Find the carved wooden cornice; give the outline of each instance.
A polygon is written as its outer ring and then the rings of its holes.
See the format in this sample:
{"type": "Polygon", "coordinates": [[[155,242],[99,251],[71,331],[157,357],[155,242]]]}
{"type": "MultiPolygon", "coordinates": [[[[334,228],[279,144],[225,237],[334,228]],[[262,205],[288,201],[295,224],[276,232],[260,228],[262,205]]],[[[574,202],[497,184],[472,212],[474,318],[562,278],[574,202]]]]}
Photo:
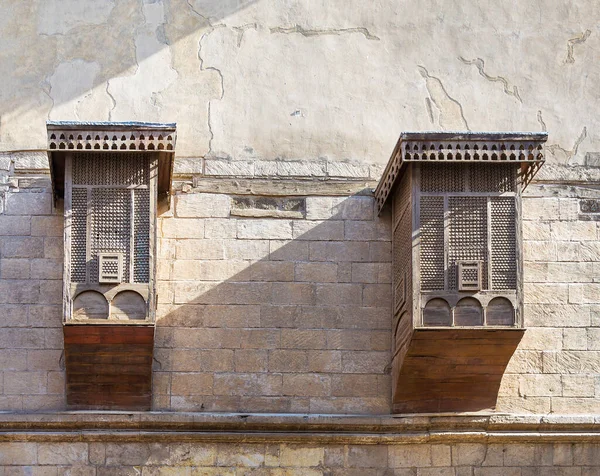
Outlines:
{"type": "Polygon", "coordinates": [[[176,124],[170,123],[118,122],[60,122],[47,122],[48,150],[119,151],[157,151],[174,152],[176,139],[176,124]]]}
{"type": "Polygon", "coordinates": [[[520,177],[523,188],[530,182],[545,160],[543,145],[548,137],[548,133],[518,132],[511,133],[499,132],[407,132],[401,134],[375,192],[378,210],[381,211],[396,181],[402,174],[405,163],[415,162],[440,163],[487,163],[491,165],[499,163],[515,163],[520,165],[520,177]]]}

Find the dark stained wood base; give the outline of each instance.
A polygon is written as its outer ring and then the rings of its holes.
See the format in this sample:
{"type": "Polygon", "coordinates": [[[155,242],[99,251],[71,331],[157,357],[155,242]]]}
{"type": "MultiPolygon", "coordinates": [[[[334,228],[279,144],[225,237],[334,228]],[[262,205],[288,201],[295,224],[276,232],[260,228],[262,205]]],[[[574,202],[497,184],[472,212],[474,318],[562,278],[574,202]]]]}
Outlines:
{"type": "Polygon", "coordinates": [[[397,413],[468,412],[492,409],[495,407],[501,380],[505,370],[525,331],[524,329],[417,329],[413,331],[412,337],[405,353],[401,353],[395,358],[403,360],[394,363],[393,367],[398,374],[394,377],[395,387],[393,391],[393,411],[397,413]]]}
{"type": "Polygon", "coordinates": [[[151,410],[151,387],[154,333],[154,326],[98,325],[87,325],[63,325],[64,333],[66,374],[67,405],[71,409],[119,410],[151,410]]]}

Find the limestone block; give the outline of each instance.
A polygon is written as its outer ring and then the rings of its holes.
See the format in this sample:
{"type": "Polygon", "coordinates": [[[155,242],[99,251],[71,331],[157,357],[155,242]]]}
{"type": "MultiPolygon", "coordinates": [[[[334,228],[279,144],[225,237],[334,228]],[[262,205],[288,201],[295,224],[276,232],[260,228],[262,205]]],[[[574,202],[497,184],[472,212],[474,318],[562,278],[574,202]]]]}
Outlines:
{"type": "Polygon", "coordinates": [[[64,241],[62,237],[44,237],[43,258],[54,259],[63,259],[64,249],[64,241]]]}
{"type": "Polygon", "coordinates": [[[204,159],[200,157],[177,157],[174,162],[173,167],[174,174],[178,175],[199,174],[204,174],[204,159]]]}
{"type": "Polygon", "coordinates": [[[521,374],[538,373],[542,373],[543,367],[542,352],[538,351],[516,350],[508,364],[506,369],[506,373],[521,374]]]}
{"type": "Polygon", "coordinates": [[[40,283],[40,290],[38,304],[62,304],[62,280],[41,280],[40,283]]]}
{"type": "Polygon", "coordinates": [[[554,242],[538,241],[523,241],[523,258],[525,262],[535,261],[550,262],[558,261],[558,244],[554,242]]]}
{"type": "Polygon", "coordinates": [[[270,349],[279,348],[281,339],[281,330],[277,329],[244,329],[240,331],[241,333],[241,347],[245,349],[270,349]]]}
{"type": "Polygon", "coordinates": [[[89,463],[93,465],[103,465],[105,461],[105,444],[93,442],[88,444],[88,453],[89,463]]]}
{"type": "MultiPolygon", "coordinates": [[[[10,236],[29,235],[31,230],[31,218],[27,216],[18,216],[0,215],[0,236],[10,236]]],[[[40,218],[39,216],[34,218],[40,218]]]]}
{"type": "Polygon", "coordinates": [[[293,220],[293,238],[299,240],[344,240],[344,222],[335,220],[331,221],[305,221],[293,220]]]}
{"type": "MultiPolygon", "coordinates": [[[[304,283],[273,283],[272,288],[272,295],[271,302],[274,304],[279,304],[288,305],[293,304],[314,305],[316,296],[314,284],[304,283]]],[[[265,296],[263,294],[263,302],[265,296]]]]}
{"type": "Polygon", "coordinates": [[[537,375],[522,375],[520,379],[519,394],[525,397],[534,396],[562,396],[562,387],[560,375],[537,375]]]}
{"type": "Polygon", "coordinates": [[[366,307],[378,307],[391,308],[392,297],[391,292],[391,285],[387,284],[365,284],[363,288],[363,301],[362,305],[366,307]]]}
{"type": "Polygon", "coordinates": [[[361,242],[327,241],[318,241],[309,244],[309,257],[311,261],[355,262],[365,262],[370,260],[369,247],[369,243],[361,242]]]}
{"type": "Polygon", "coordinates": [[[590,222],[555,222],[551,223],[551,236],[553,240],[570,241],[593,241],[597,239],[596,223],[592,221],[590,222]]]}
{"type": "Polygon", "coordinates": [[[280,452],[280,463],[282,467],[314,467],[322,465],[324,460],[324,449],[319,447],[310,447],[291,445],[281,445],[280,452]]]}
{"type": "Polygon", "coordinates": [[[370,177],[370,170],[369,165],[357,162],[335,161],[327,161],[327,175],[334,178],[362,178],[366,179],[370,177]]]}
{"type": "Polygon", "coordinates": [[[37,237],[7,237],[2,239],[1,246],[2,258],[42,258],[44,255],[44,239],[37,237]]]}
{"type": "Polygon", "coordinates": [[[319,282],[323,283],[330,282],[336,282],[338,274],[338,265],[334,263],[317,262],[313,263],[295,263],[295,273],[294,275],[295,281],[306,282],[319,282]]]}
{"type": "Polygon", "coordinates": [[[551,241],[551,224],[547,222],[523,221],[522,224],[522,228],[523,240],[530,241],[551,241]]]}
{"type": "Polygon", "coordinates": [[[587,397],[589,398],[594,397],[595,393],[596,378],[592,376],[582,375],[563,375],[561,377],[563,390],[562,395],[565,397],[587,397]]]}
{"type": "MultiPolygon", "coordinates": [[[[190,239],[188,240],[184,240],[176,241],[175,246],[175,253],[177,260],[217,260],[224,259],[225,255],[225,244],[220,240],[190,239]]],[[[173,278],[177,279],[176,274],[173,278]]]]}
{"type": "Polygon", "coordinates": [[[555,443],[553,446],[553,455],[552,466],[573,466],[573,445],[560,443],[555,443]]]}
{"type": "Polygon", "coordinates": [[[234,355],[234,364],[235,372],[266,372],[268,365],[268,354],[266,350],[244,349],[236,349],[234,355]]]}
{"type": "Polygon", "coordinates": [[[274,350],[269,352],[268,364],[269,366],[269,372],[308,372],[308,356],[306,351],[294,350],[274,350]]]}
{"type": "Polygon", "coordinates": [[[260,306],[256,305],[210,305],[204,311],[204,325],[207,327],[258,327],[260,324],[260,306]]]}
{"type": "Polygon", "coordinates": [[[552,399],[552,409],[557,413],[573,413],[575,408],[575,412],[581,414],[597,414],[600,410],[600,401],[596,398],[586,398],[564,397],[556,397],[552,399]]]}
{"type": "MultiPolygon", "coordinates": [[[[271,295],[271,283],[263,283],[259,282],[243,283],[227,282],[217,283],[182,282],[174,284],[175,290],[174,300],[176,304],[185,304],[189,303],[198,304],[219,304],[223,305],[232,304],[259,304],[265,302],[265,296],[271,295]]],[[[286,285],[288,283],[273,283],[273,287],[286,285]]],[[[279,299],[285,302],[284,296],[280,296],[279,299]]],[[[274,298],[277,293],[273,293],[274,298]]]]}
{"type": "Polygon", "coordinates": [[[383,220],[369,221],[361,221],[349,220],[345,222],[345,239],[351,241],[391,241],[391,223],[383,220]]]}
{"type": "Polygon", "coordinates": [[[169,465],[178,466],[211,466],[215,464],[217,452],[216,445],[209,444],[178,443],[180,444],[169,444],[169,457],[168,461],[169,465]]]}
{"type": "Polygon", "coordinates": [[[590,325],[591,313],[589,305],[566,304],[529,304],[525,306],[524,318],[526,328],[531,327],[586,327],[590,325]]]}
{"type": "Polygon", "coordinates": [[[5,465],[35,465],[37,462],[37,447],[36,443],[6,442],[2,442],[0,445],[0,464],[5,465]]]}
{"type": "Polygon", "coordinates": [[[342,367],[344,373],[372,373],[381,374],[385,372],[385,369],[389,362],[389,352],[374,352],[352,351],[344,351],[342,354],[342,367]]]}
{"type": "Polygon", "coordinates": [[[311,220],[326,220],[332,218],[335,214],[334,207],[340,203],[344,198],[339,197],[310,196],[306,198],[306,219],[311,220]]]}
{"type": "Polygon", "coordinates": [[[169,447],[161,443],[130,443],[126,444],[114,443],[107,443],[105,451],[106,457],[106,466],[113,466],[140,465],[156,465],[163,461],[167,460],[169,453],[169,447]]]}
{"type": "MultiPolygon", "coordinates": [[[[319,350],[317,351],[312,351],[308,352],[308,368],[310,372],[322,372],[327,373],[342,372],[342,365],[341,352],[334,350],[319,350]]],[[[333,379],[332,381],[332,389],[333,387],[333,379]]]]}
{"type": "Polygon", "coordinates": [[[336,284],[316,284],[316,304],[323,306],[361,306],[362,302],[362,292],[363,288],[361,284],[340,283],[336,284]]]}
{"type": "Polygon", "coordinates": [[[31,278],[34,279],[57,280],[62,279],[63,269],[63,264],[62,260],[48,259],[31,259],[31,278]]]}
{"type": "Polygon", "coordinates": [[[574,221],[578,219],[579,209],[579,200],[575,198],[559,198],[559,216],[561,220],[568,221],[574,221]]]}
{"type": "Polygon", "coordinates": [[[243,239],[292,239],[292,222],[287,220],[269,219],[246,219],[246,220],[237,220],[237,237],[243,239]]]}
{"type": "Polygon", "coordinates": [[[46,349],[43,350],[39,349],[29,349],[27,352],[27,369],[31,371],[53,371],[51,370],[57,371],[61,370],[61,361],[63,350],[55,349],[50,350],[46,349]]]}
{"type": "Polygon", "coordinates": [[[534,304],[563,304],[568,302],[569,290],[569,286],[562,284],[545,284],[524,283],[524,302],[534,304]]]}
{"type": "Polygon", "coordinates": [[[254,176],[254,161],[248,160],[235,160],[223,158],[205,158],[205,175],[210,176],[239,176],[250,177],[254,176]]]}
{"type": "Polygon", "coordinates": [[[173,372],[171,375],[171,393],[175,395],[213,395],[213,373],[181,372],[173,372]]]}
{"type": "Polygon", "coordinates": [[[30,259],[12,259],[2,258],[0,261],[0,278],[5,280],[12,279],[30,279],[30,259]]]}
{"type": "Polygon", "coordinates": [[[214,380],[214,395],[238,395],[242,396],[247,395],[265,396],[272,395],[281,395],[282,389],[282,378],[281,374],[267,373],[233,373],[229,374],[216,374],[214,380]]]}
{"type": "Polygon", "coordinates": [[[240,344],[241,334],[239,329],[209,328],[179,328],[177,327],[173,329],[172,347],[179,348],[198,348],[202,349],[221,348],[240,348],[240,344]]]}
{"type": "Polygon", "coordinates": [[[377,262],[391,262],[391,243],[385,242],[369,242],[369,256],[368,261],[377,262]]]}
{"type": "Polygon", "coordinates": [[[11,372],[4,372],[4,394],[9,395],[20,395],[45,394],[47,389],[47,372],[43,371],[11,372]]]}
{"type": "Polygon", "coordinates": [[[548,277],[550,282],[559,283],[583,283],[592,282],[594,277],[593,270],[593,264],[589,262],[583,262],[581,263],[548,263],[548,277]]]}
{"type": "Polygon", "coordinates": [[[265,454],[265,446],[261,444],[251,444],[229,445],[226,444],[218,446],[217,461],[217,466],[230,466],[248,468],[260,467],[264,464],[265,454]]]}
{"type": "Polygon", "coordinates": [[[390,411],[390,397],[384,397],[310,397],[310,413],[337,413],[360,414],[382,414],[390,411]]]}
{"type": "Polygon", "coordinates": [[[540,221],[553,221],[558,219],[559,215],[559,198],[538,198],[524,197],[522,204],[522,214],[523,220],[540,221]]]}
{"type": "MultiPolygon", "coordinates": [[[[210,260],[205,261],[197,260],[187,260],[179,259],[173,262],[173,279],[184,281],[223,281],[227,280],[240,281],[246,281],[250,279],[251,271],[248,267],[249,265],[247,261],[224,260],[210,260]]],[[[185,251],[187,257],[193,247],[189,247],[185,251]]]]}
{"type": "Polygon", "coordinates": [[[51,204],[51,194],[46,193],[7,192],[6,197],[6,215],[19,215],[23,216],[36,215],[49,215],[52,213],[51,204]]]}
{"type": "Polygon", "coordinates": [[[380,388],[378,388],[378,375],[360,374],[339,374],[331,376],[331,395],[345,397],[375,397],[380,396],[380,388]]]}
{"type": "Polygon", "coordinates": [[[237,229],[237,223],[236,219],[210,218],[204,220],[204,237],[208,239],[231,239],[236,237],[237,229]]]}
{"type": "MultiPolygon", "coordinates": [[[[388,464],[390,468],[409,467],[431,467],[431,445],[427,444],[409,444],[407,445],[396,445],[388,447],[388,464]]],[[[457,463],[460,464],[467,464],[465,463],[457,463]]]]}
{"type": "Polygon", "coordinates": [[[263,240],[224,240],[223,243],[225,258],[229,260],[233,259],[246,260],[257,260],[266,259],[269,255],[269,241],[265,239],[263,240]]]}
{"type": "Polygon", "coordinates": [[[588,343],[587,330],[584,328],[563,328],[563,349],[568,350],[586,350],[588,347],[588,343]]]}
{"type": "Polygon", "coordinates": [[[67,445],[63,443],[40,443],[38,446],[38,463],[42,465],[71,465],[79,463],[88,463],[88,443],[71,443],[67,445]]]}
{"type": "Polygon", "coordinates": [[[281,348],[286,349],[326,349],[326,334],[321,330],[297,329],[281,329],[281,348]]]}
{"type": "Polygon", "coordinates": [[[186,219],[167,218],[160,220],[160,224],[161,236],[166,238],[185,239],[191,238],[196,239],[200,239],[205,237],[205,220],[201,219],[188,218],[186,219]]]}
{"type": "Polygon", "coordinates": [[[451,445],[441,445],[431,445],[432,466],[451,466],[451,445]]]}
{"type": "Polygon", "coordinates": [[[40,285],[37,281],[5,280],[7,281],[2,280],[0,283],[0,304],[4,303],[9,304],[38,304],[40,301],[40,285]]]}
{"type": "Polygon", "coordinates": [[[163,363],[163,370],[167,371],[170,370],[176,372],[220,372],[233,371],[233,350],[227,349],[214,349],[208,350],[186,349],[174,349],[168,353],[169,360],[163,363]]]}
{"type": "Polygon", "coordinates": [[[175,196],[175,213],[177,217],[203,218],[204,217],[228,217],[230,212],[231,204],[230,196],[218,194],[197,193],[193,194],[180,194],[175,196]]]}
{"type": "Polygon", "coordinates": [[[322,177],[326,176],[327,170],[327,165],[325,161],[319,160],[289,160],[281,161],[282,160],[276,162],[277,168],[277,175],[283,177],[322,177]]]}
{"type": "Polygon", "coordinates": [[[587,348],[591,350],[600,350],[600,328],[587,328],[587,348]]]}
{"type": "Polygon", "coordinates": [[[285,261],[276,262],[260,261],[251,265],[249,269],[251,275],[250,279],[253,281],[263,281],[268,282],[270,281],[279,282],[294,281],[294,263],[285,261]]]}
{"type": "Polygon", "coordinates": [[[573,446],[573,461],[574,465],[587,465],[591,466],[596,465],[599,460],[600,462],[600,445],[596,443],[585,443],[578,445],[573,446]]]}
{"type": "Polygon", "coordinates": [[[297,261],[307,261],[309,258],[309,242],[282,240],[273,240],[269,242],[269,259],[272,260],[297,261]]]}
{"type": "Polygon", "coordinates": [[[389,264],[373,263],[352,263],[351,268],[351,276],[352,282],[363,283],[391,283],[391,267],[389,264]]]}
{"type": "Polygon", "coordinates": [[[526,350],[562,350],[563,338],[562,328],[553,328],[547,327],[541,328],[531,327],[527,329],[523,338],[519,344],[519,349],[526,350]]]}
{"type": "Polygon", "coordinates": [[[6,349],[2,348],[4,349],[0,349],[0,364],[1,368],[5,371],[25,371],[27,366],[27,351],[24,349],[16,349],[10,348],[6,349]]]}

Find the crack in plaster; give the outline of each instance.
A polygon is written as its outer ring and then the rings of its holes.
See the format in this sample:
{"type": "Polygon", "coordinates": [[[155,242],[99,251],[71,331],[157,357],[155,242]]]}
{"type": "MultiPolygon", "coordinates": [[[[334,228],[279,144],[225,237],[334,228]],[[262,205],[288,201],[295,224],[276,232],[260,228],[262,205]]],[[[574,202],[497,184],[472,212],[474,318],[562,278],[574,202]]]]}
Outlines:
{"type": "Polygon", "coordinates": [[[510,82],[506,78],[499,76],[491,76],[485,72],[485,61],[481,58],[476,58],[472,60],[468,60],[461,56],[457,58],[462,62],[467,65],[475,65],[478,70],[480,75],[490,82],[498,82],[502,83],[505,94],[515,97],[520,103],[524,103],[523,102],[519,94],[518,89],[516,85],[512,85],[512,91],[510,82]]]}
{"type": "Polygon", "coordinates": [[[575,45],[583,44],[587,40],[591,34],[591,30],[587,29],[579,37],[572,38],[567,41],[567,56],[564,63],[570,64],[574,63],[575,59],[573,55],[575,45]]]}
{"type": "Polygon", "coordinates": [[[213,26],[209,18],[209,17],[206,16],[197,11],[192,4],[190,0],[186,0],[186,2],[189,7],[191,11],[203,20],[211,27],[213,27],[213,26]]]}
{"type": "Polygon", "coordinates": [[[328,35],[338,35],[352,33],[361,33],[367,40],[380,41],[380,38],[370,33],[368,29],[364,27],[360,27],[337,29],[305,29],[297,24],[292,27],[273,27],[269,29],[271,33],[291,34],[298,33],[305,37],[321,36],[328,35]]]}
{"type": "Polygon", "coordinates": [[[430,99],[439,111],[439,119],[438,117],[439,126],[444,130],[448,130],[448,126],[455,129],[463,129],[471,131],[466,120],[462,106],[460,103],[449,95],[440,79],[430,75],[428,71],[424,66],[418,65],[419,72],[426,82],[426,86],[430,99]],[[454,126],[459,123],[458,127],[454,126]]]}
{"type": "Polygon", "coordinates": [[[434,124],[435,122],[433,114],[432,106],[430,98],[426,97],[425,100],[427,110],[429,118],[431,123],[434,124]]]}
{"type": "MultiPolygon", "coordinates": [[[[202,35],[199,41],[198,58],[200,62],[200,71],[215,71],[219,75],[221,88],[221,92],[219,100],[222,100],[224,96],[224,77],[220,69],[212,66],[205,66],[203,57],[202,56],[203,40],[220,26],[211,26],[211,30],[202,35]]],[[[208,143],[208,151],[206,156],[213,156],[212,145],[214,137],[214,133],[212,129],[211,118],[211,100],[209,100],[207,110],[207,124],[210,135],[208,143]]]]}
{"type": "Polygon", "coordinates": [[[112,104],[112,106],[109,110],[108,115],[108,121],[112,121],[112,114],[117,105],[116,101],[114,97],[110,92],[109,90],[110,80],[106,80],[106,87],[105,89],[107,94],[111,100],[112,104]]]}
{"type": "Polygon", "coordinates": [[[41,89],[43,93],[47,95],[51,102],[51,105],[48,111],[47,116],[47,120],[50,121],[51,114],[55,106],[55,101],[51,94],[52,90],[52,85],[50,81],[49,82],[49,77],[46,77],[43,82],[40,83],[41,89]]]}
{"type": "Polygon", "coordinates": [[[543,119],[541,110],[538,110],[537,113],[537,120],[540,124],[543,132],[547,132],[547,128],[546,124],[543,119]]]}
{"type": "Polygon", "coordinates": [[[583,127],[582,132],[576,140],[572,149],[568,150],[564,148],[558,144],[554,144],[547,146],[547,149],[550,150],[553,155],[555,155],[556,151],[560,151],[566,155],[567,159],[567,163],[568,165],[571,161],[577,154],[579,147],[584,140],[587,136],[587,127],[583,127]]]}
{"type": "Polygon", "coordinates": [[[237,47],[239,48],[241,45],[244,34],[247,30],[252,29],[257,29],[259,24],[255,23],[250,23],[237,27],[233,27],[233,31],[234,29],[236,31],[238,35],[237,40],[237,47]]]}

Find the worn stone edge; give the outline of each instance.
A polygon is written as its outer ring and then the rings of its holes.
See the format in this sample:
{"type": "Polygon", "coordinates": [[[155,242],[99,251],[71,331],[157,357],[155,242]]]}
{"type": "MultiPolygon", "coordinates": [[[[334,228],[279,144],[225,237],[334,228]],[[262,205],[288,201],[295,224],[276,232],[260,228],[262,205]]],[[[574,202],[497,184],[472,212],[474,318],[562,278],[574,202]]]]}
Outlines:
{"type": "Polygon", "coordinates": [[[106,441],[129,442],[174,441],[301,443],[363,444],[458,443],[512,443],[600,442],[600,415],[459,415],[357,416],[337,415],[180,413],[134,412],[129,413],[91,412],[28,413],[0,413],[0,441],[106,441]]]}

